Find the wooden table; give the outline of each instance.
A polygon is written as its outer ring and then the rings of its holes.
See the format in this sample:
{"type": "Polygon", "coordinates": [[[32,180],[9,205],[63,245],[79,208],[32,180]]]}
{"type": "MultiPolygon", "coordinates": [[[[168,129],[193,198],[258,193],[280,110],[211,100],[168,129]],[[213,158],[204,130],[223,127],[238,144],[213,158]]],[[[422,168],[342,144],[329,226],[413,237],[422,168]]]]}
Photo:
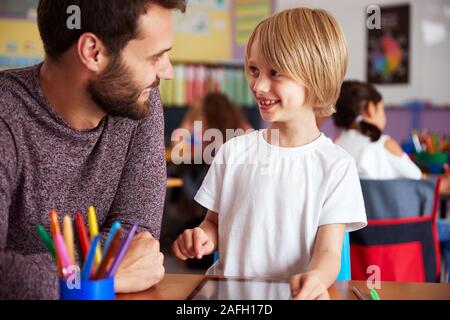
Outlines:
{"type": "MultiPolygon", "coordinates": [[[[163,280],[155,286],[144,292],[129,294],[119,294],[116,299],[123,300],[185,300],[189,294],[201,281],[205,277],[204,275],[182,274],[166,274],[163,280]]],[[[377,290],[382,300],[391,300],[395,299],[402,300],[450,300],[450,284],[422,283],[388,282],[381,282],[381,289],[377,290]]],[[[352,291],[352,287],[356,285],[363,293],[368,294],[365,281],[337,281],[329,290],[331,299],[338,300],[358,300],[352,291]]]]}

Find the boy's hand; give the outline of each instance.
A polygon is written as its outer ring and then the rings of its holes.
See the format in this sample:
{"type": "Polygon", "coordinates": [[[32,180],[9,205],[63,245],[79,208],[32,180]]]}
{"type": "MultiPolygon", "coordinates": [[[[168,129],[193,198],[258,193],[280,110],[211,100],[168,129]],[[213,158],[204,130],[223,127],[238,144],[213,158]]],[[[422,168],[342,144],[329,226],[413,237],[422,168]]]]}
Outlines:
{"type": "Polygon", "coordinates": [[[188,229],[183,232],[177,239],[173,244],[172,248],[175,256],[181,260],[185,260],[188,258],[194,258],[201,259],[203,255],[207,255],[212,253],[214,249],[214,244],[202,228],[198,227],[192,229],[188,229]]]}
{"type": "Polygon", "coordinates": [[[307,273],[299,274],[295,275],[290,278],[291,294],[293,299],[300,300],[328,300],[330,299],[328,291],[326,285],[322,281],[318,275],[313,272],[305,272],[307,273]]]}

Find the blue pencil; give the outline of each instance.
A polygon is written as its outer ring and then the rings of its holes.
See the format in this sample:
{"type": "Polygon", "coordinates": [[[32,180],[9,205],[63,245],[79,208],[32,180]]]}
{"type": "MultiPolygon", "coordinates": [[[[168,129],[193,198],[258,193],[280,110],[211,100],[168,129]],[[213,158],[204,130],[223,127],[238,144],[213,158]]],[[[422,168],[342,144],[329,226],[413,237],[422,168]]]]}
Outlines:
{"type": "Polygon", "coordinates": [[[83,266],[81,274],[81,280],[84,281],[88,281],[91,273],[94,262],[94,260],[96,252],[97,245],[100,238],[100,236],[95,236],[93,240],[91,242],[90,247],[83,266]]]}
{"type": "Polygon", "coordinates": [[[104,246],[103,249],[102,253],[102,257],[104,257],[105,256],[108,249],[114,236],[119,229],[120,229],[121,225],[119,221],[115,221],[117,222],[114,222],[111,228],[104,246]]]}
{"type": "Polygon", "coordinates": [[[112,264],[111,268],[109,269],[105,275],[105,278],[109,278],[113,277],[119,266],[128,248],[135,233],[137,229],[137,223],[135,223],[132,227],[122,243],[118,253],[112,264]]]}

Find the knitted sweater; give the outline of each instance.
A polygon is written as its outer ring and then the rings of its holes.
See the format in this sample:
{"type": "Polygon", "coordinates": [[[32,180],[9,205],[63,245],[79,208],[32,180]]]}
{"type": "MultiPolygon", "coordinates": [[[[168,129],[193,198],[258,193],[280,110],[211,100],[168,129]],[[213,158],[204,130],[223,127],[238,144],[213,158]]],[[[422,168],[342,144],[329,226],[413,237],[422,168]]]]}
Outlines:
{"type": "Polygon", "coordinates": [[[114,221],[119,220],[126,230],[136,221],[139,226],[138,231],[147,230],[159,240],[165,193],[166,169],[164,154],[164,121],[162,107],[158,90],[154,89],[150,97],[151,110],[148,117],[139,121],[119,117],[105,116],[96,128],[88,131],[78,131],[68,125],[52,108],[44,96],[39,84],[39,65],[33,67],[0,72],[0,299],[58,299],[57,273],[56,264],[40,240],[34,225],[39,223],[50,231],[49,214],[52,208],[56,208],[61,222],[66,213],[73,219],[76,212],[82,212],[86,224],[87,206],[91,204],[96,207],[99,229],[104,237],[114,221]]]}

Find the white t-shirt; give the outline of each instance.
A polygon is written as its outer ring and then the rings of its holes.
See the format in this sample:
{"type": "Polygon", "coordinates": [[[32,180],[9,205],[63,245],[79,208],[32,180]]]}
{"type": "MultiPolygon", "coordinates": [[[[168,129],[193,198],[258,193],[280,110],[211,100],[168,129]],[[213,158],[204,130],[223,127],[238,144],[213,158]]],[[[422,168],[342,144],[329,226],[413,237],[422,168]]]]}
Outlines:
{"type": "Polygon", "coordinates": [[[393,154],[385,148],[385,143],[389,136],[383,134],[378,141],[372,142],[369,137],[365,136],[357,130],[351,129],[342,132],[336,142],[339,145],[352,155],[356,162],[360,178],[367,179],[395,179],[400,178],[421,179],[422,174],[420,169],[413,163],[406,153],[400,157],[393,154]]]}
{"type": "Polygon", "coordinates": [[[320,225],[345,222],[348,232],[364,227],[367,223],[361,189],[354,160],[345,151],[323,135],[307,145],[293,148],[278,147],[267,143],[263,136],[263,129],[230,140],[221,147],[216,156],[201,187],[194,199],[203,206],[219,214],[219,260],[208,273],[230,276],[287,276],[306,271],[312,255],[316,234],[320,225]]]}

